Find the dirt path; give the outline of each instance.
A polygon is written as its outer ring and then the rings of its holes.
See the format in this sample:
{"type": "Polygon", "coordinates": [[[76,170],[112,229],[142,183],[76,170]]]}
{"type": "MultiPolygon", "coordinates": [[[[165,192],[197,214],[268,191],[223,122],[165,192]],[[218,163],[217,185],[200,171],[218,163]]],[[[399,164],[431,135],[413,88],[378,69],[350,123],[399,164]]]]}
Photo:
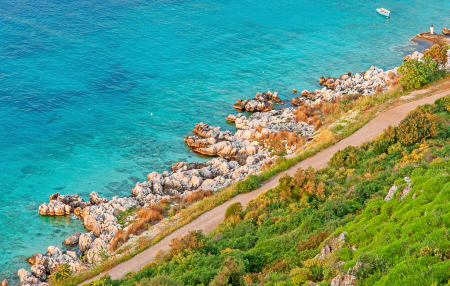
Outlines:
{"type": "MultiPolygon", "coordinates": [[[[169,235],[156,244],[131,259],[112,268],[108,272],[112,279],[118,279],[122,277],[130,271],[137,271],[148,262],[153,261],[156,254],[159,250],[168,251],[170,242],[174,238],[186,235],[191,230],[201,230],[206,233],[212,230],[223,220],[226,208],[232,203],[239,202],[244,206],[252,199],[256,197],[261,193],[278,185],[278,180],[281,175],[286,172],[292,176],[299,167],[306,168],[311,166],[317,169],[324,167],[336,151],[341,150],[350,145],[354,146],[358,146],[373,139],[377,136],[390,125],[394,126],[398,125],[403,118],[405,118],[409,111],[414,110],[418,105],[422,105],[428,103],[433,103],[436,99],[450,94],[450,90],[439,91],[434,95],[404,104],[382,113],[352,135],[341,141],[331,147],[320,152],[315,155],[292,166],[284,172],[280,173],[264,183],[262,187],[249,193],[238,195],[227,202],[205,213],[190,223],[180,228],[169,235]]],[[[83,282],[83,285],[93,280],[97,279],[106,273],[103,273],[87,281],[83,282]]]]}

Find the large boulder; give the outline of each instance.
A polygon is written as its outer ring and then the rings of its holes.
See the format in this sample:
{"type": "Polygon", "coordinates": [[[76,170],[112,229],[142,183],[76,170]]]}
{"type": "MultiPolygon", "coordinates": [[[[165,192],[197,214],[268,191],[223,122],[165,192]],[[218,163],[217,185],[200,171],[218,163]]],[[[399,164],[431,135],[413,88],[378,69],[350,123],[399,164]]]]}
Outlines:
{"type": "Polygon", "coordinates": [[[75,233],[64,240],[63,244],[66,245],[74,245],[78,244],[80,236],[81,236],[81,233],[79,232],[75,232],[75,233]]]}
{"type": "Polygon", "coordinates": [[[90,233],[85,233],[80,236],[79,241],[79,250],[82,252],[89,250],[91,243],[95,240],[95,236],[93,232],[88,232],[90,233]]]}
{"type": "Polygon", "coordinates": [[[23,285],[27,285],[27,284],[31,285],[35,285],[40,284],[41,281],[31,273],[26,270],[22,268],[18,271],[18,275],[20,279],[21,284],[23,285]]]}
{"type": "Polygon", "coordinates": [[[100,197],[98,193],[94,191],[90,194],[90,202],[94,205],[99,205],[99,204],[108,202],[108,199],[100,197]]]}
{"type": "Polygon", "coordinates": [[[450,29],[444,28],[443,27],[442,32],[444,35],[450,35],[450,29]]]}

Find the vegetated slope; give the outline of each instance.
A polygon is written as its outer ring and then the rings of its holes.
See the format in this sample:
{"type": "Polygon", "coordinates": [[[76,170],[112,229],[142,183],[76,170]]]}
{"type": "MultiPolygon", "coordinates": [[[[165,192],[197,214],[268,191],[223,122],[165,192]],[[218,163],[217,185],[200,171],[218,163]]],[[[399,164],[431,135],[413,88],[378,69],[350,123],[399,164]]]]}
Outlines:
{"type": "Polygon", "coordinates": [[[327,168],[318,171],[298,169],[294,176],[284,175],[277,187],[262,194],[250,202],[244,212],[238,205],[227,211],[227,218],[211,233],[206,236],[199,232],[192,232],[186,236],[172,241],[170,253],[158,253],[157,259],[137,273],[132,273],[119,280],[105,279],[94,281],[94,285],[302,285],[311,280],[322,285],[329,285],[332,279],[357,263],[362,262],[355,274],[358,285],[444,285],[450,277],[447,260],[450,253],[450,246],[447,239],[449,222],[447,215],[450,205],[446,198],[449,177],[446,172],[450,165],[446,162],[449,151],[450,97],[440,99],[433,105],[425,105],[410,113],[398,127],[388,128],[379,138],[358,148],[349,147],[335,154],[327,168]],[[345,241],[323,259],[315,258],[320,252],[322,244],[326,245],[344,231],[348,231],[345,241]],[[403,189],[409,185],[403,179],[409,176],[412,180],[412,189],[401,202],[403,189]],[[399,188],[388,203],[383,200],[394,183],[399,188]]]}

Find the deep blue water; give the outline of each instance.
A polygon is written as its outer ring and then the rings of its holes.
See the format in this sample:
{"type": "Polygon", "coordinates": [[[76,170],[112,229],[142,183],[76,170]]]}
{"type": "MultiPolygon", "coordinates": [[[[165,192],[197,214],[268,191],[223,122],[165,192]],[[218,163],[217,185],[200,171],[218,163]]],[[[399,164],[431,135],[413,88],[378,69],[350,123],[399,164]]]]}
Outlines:
{"type": "Polygon", "coordinates": [[[83,230],[79,221],[66,218],[46,218],[37,216],[38,206],[53,193],[78,193],[86,197],[94,190],[107,197],[129,194],[135,183],[151,171],[162,171],[177,161],[205,160],[188,151],[182,139],[201,121],[228,128],[223,118],[232,112],[231,104],[238,98],[247,98],[262,90],[278,91],[283,98],[291,99],[290,89],[315,89],[318,76],[327,75],[337,76],[347,71],[358,72],[373,65],[386,69],[400,65],[404,55],[418,48],[409,39],[434,23],[436,31],[450,26],[450,1],[354,1],[230,0],[226,1],[66,0],[2,0],[0,6],[0,277],[12,278],[20,267],[28,267],[24,259],[32,254],[45,251],[48,245],[60,245],[63,239],[76,230],[83,230]],[[393,13],[389,20],[376,14],[375,8],[389,8],[393,13]]]}

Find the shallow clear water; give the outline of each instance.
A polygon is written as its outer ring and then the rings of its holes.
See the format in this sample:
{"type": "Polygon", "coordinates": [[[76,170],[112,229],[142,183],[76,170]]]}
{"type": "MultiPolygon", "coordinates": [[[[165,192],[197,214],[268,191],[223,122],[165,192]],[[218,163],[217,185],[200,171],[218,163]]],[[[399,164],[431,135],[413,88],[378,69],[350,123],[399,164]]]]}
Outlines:
{"type": "Polygon", "coordinates": [[[278,91],[282,98],[292,99],[291,89],[315,89],[318,76],[337,76],[347,71],[358,72],[373,65],[386,69],[400,65],[404,55],[420,48],[408,40],[434,23],[436,31],[450,25],[448,1],[292,1],[288,0],[226,1],[65,0],[7,0],[0,3],[0,143],[0,277],[13,278],[20,267],[29,267],[24,259],[32,254],[45,252],[48,245],[60,246],[63,239],[75,231],[83,229],[79,221],[68,218],[50,218],[37,216],[38,206],[53,193],[78,193],[87,198],[90,191],[98,191],[102,196],[128,195],[138,179],[142,181],[149,172],[162,171],[177,161],[205,160],[190,152],[182,139],[201,121],[228,128],[223,117],[233,112],[231,106],[237,98],[248,98],[261,91],[278,91]],[[393,11],[390,20],[378,15],[375,11],[380,6],[393,11]]]}

